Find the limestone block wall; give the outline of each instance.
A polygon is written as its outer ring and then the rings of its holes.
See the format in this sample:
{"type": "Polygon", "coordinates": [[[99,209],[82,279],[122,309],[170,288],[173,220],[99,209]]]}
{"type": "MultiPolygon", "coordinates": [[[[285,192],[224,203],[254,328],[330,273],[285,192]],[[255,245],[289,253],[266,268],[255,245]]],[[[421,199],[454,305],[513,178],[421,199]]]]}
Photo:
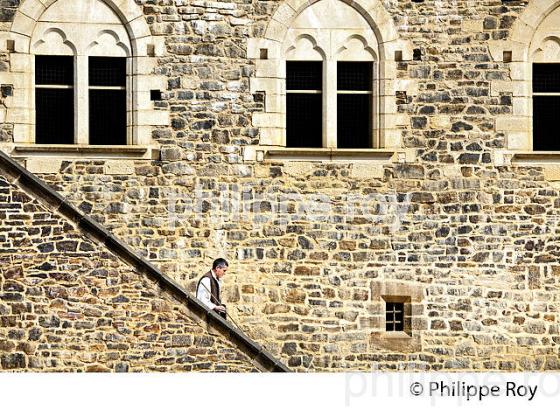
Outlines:
{"type": "Polygon", "coordinates": [[[61,216],[53,213],[3,177],[0,178],[0,368],[4,371],[66,371],[81,372],[212,371],[245,372],[258,370],[255,364],[236,346],[215,332],[211,333],[193,318],[181,301],[142,274],[136,272],[102,246],[86,238],[61,216]]]}
{"type": "Polygon", "coordinates": [[[92,170],[90,163],[71,163],[67,172],[42,176],[54,184],[72,180],[77,192],[68,194],[81,209],[91,209],[93,214],[179,281],[194,289],[195,282],[214,257],[223,255],[232,262],[225,280],[226,301],[235,320],[253,337],[296,369],[341,369],[398,368],[518,370],[556,369],[558,365],[558,306],[559,296],[558,237],[554,233],[558,218],[559,194],[538,169],[472,166],[461,165],[445,171],[430,165],[404,165],[386,169],[382,179],[352,177],[352,165],[293,165],[277,164],[273,167],[255,167],[256,172],[273,174],[264,185],[262,180],[250,178],[219,183],[210,178],[195,178],[178,193],[165,184],[155,187],[149,181],[174,179],[156,164],[150,168],[153,176],[141,176],[147,166],[136,164],[133,177],[120,178],[85,173],[92,170]],[[412,336],[401,340],[388,339],[384,331],[384,296],[411,297],[412,336]],[[224,193],[234,185],[245,184],[252,193],[238,203],[257,212],[232,214],[226,205],[236,202],[234,194],[221,203],[216,192],[213,205],[188,201],[201,194],[203,184],[224,193]],[[98,212],[99,198],[111,198],[98,212]],[[354,201],[371,198],[366,208],[354,201]],[[326,212],[313,207],[317,202],[325,206],[326,212]],[[349,200],[356,208],[349,214],[349,200]]]}
{"type": "MultiPolygon", "coordinates": [[[[158,108],[170,112],[170,125],[157,128],[151,136],[162,152],[158,160],[21,157],[26,166],[178,281],[193,290],[195,282],[215,257],[227,257],[231,263],[225,282],[226,301],[233,316],[248,333],[296,370],[419,369],[444,370],[558,370],[560,277],[558,223],[560,203],[557,165],[553,163],[516,164],[502,159],[515,133],[514,116],[520,114],[515,83],[519,70],[504,57],[504,51],[515,51],[511,44],[513,28],[530,1],[376,1],[390,17],[401,40],[410,43],[413,56],[394,62],[396,79],[411,86],[396,89],[393,109],[406,120],[397,127],[401,148],[413,154],[399,161],[284,161],[246,156],[247,147],[258,148],[263,134],[253,115],[266,109],[262,94],[251,92],[250,83],[257,75],[258,58],[249,53],[249,40],[262,39],[278,10],[299,7],[299,1],[209,2],[196,0],[139,2],[152,36],[163,39],[166,48],[153,72],[168,79],[158,108]],[[384,300],[397,297],[407,301],[411,321],[409,334],[394,339],[385,332],[384,300]]],[[[10,123],[0,126],[0,138],[11,143],[10,123]]],[[[6,32],[14,6],[1,8],[6,32]]],[[[0,70],[9,68],[10,52],[0,54],[0,70]]]]}

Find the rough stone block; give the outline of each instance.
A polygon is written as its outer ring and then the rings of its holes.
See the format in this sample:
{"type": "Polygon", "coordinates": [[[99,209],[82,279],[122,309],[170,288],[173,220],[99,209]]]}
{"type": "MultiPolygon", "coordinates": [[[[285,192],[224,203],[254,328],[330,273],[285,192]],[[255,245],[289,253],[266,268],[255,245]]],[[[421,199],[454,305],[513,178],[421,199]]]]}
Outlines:
{"type": "Polygon", "coordinates": [[[285,115],[278,113],[261,113],[257,112],[253,114],[252,125],[256,127],[266,127],[283,128],[285,123],[285,115]]]}
{"type": "Polygon", "coordinates": [[[26,166],[27,170],[33,173],[38,174],[56,174],[60,172],[62,163],[62,160],[57,160],[50,158],[34,158],[26,160],[26,166]]]}
{"type": "Polygon", "coordinates": [[[532,146],[530,134],[528,132],[516,131],[508,131],[507,134],[507,148],[513,150],[531,150],[532,146]]]}
{"type": "Polygon", "coordinates": [[[21,369],[26,368],[26,361],[24,353],[14,353],[12,354],[7,354],[0,356],[0,362],[3,369],[8,370],[21,369]]]}
{"type": "Polygon", "coordinates": [[[517,117],[510,116],[506,117],[498,117],[496,120],[496,129],[502,131],[528,131],[531,126],[530,119],[527,117],[517,117]]]}
{"type": "Polygon", "coordinates": [[[287,162],[284,166],[283,170],[285,174],[297,178],[306,178],[311,174],[313,169],[313,165],[309,163],[301,162],[287,162]]]}
{"type": "Polygon", "coordinates": [[[132,162],[128,161],[122,161],[124,160],[117,161],[111,160],[105,162],[104,169],[104,174],[109,175],[132,175],[134,172],[134,166],[132,162]]]}
{"type": "Polygon", "coordinates": [[[28,37],[31,37],[36,24],[34,20],[28,16],[20,12],[16,12],[16,13],[12,27],[12,31],[16,33],[24,35],[28,37]]]}
{"type": "Polygon", "coordinates": [[[483,24],[485,22],[481,19],[466,19],[461,22],[461,24],[462,30],[466,32],[482,32],[483,30],[483,24]]]}
{"type": "Polygon", "coordinates": [[[285,130],[281,128],[260,128],[260,145],[280,146],[284,146],[285,134],[285,130]]]}
{"type": "Polygon", "coordinates": [[[549,181],[560,181],[560,165],[547,165],[543,167],[545,179],[549,181]]]}
{"type": "Polygon", "coordinates": [[[384,167],[381,165],[377,165],[365,162],[360,163],[354,163],[352,166],[352,172],[351,174],[352,178],[361,179],[382,179],[384,175],[384,167]]]}

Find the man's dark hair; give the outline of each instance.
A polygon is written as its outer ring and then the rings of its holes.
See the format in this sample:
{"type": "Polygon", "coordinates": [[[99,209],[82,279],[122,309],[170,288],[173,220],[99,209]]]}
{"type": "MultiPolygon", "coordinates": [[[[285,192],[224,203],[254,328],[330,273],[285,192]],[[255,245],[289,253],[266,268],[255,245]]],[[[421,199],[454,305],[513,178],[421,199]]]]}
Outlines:
{"type": "Polygon", "coordinates": [[[216,268],[220,268],[227,267],[229,266],[228,262],[224,259],[223,258],[219,258],[213,261],[212,269],[215,270],[216,268]]]}

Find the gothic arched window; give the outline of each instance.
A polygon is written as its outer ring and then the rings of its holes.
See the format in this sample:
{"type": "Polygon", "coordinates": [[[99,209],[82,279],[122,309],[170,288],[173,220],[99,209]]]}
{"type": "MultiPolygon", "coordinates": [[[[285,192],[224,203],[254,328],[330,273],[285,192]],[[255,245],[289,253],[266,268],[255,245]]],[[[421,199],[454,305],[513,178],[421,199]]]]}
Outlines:
{"type": "Polygon", "coordinates": [[[5,123],[13,125],[14,150],[23,153],[39,152],[46,149],[50,154],[71,152],[82,153],[98,152],[112,156],[134,156],[138,154],[149,157],[156,146],[150,139],[154,126],[169,125],[169,112],[158,107],[155,101],[167,84],[165,76],[155,74],[158,56],[164,53],[164,39],[152,37],[141,7],[132,0],[25,0],[18,9],[8,35],[7,46],[11,70],[0,74],[1,84],[13,84],[13,95],[5,100],[7,106],[5,123]],[[125,148],[118,152],[111,148],[87,147],[100,145],[139,145],[125,148]]]}
{"type": "Polygon", "coordinates": [[[283,52],[286,63],[286,147],[379,148],[377,108],[378,104],[376,99],[379,94],[378,49],[377,40],[372,29],[362,15],[350,6],[337,0],[322,0],[304,10],[293,22],[288,30],[283,52]]]}
{"type": "Polygon", "coordinates": [[[557,8],[540,23],[534,34],[529,51],[532,73],[532,118],[532,143],[534,151],[560,151],[560,139],[557,134],[558,126],[558,118],[560,114],[560,33],[558,29],[560,22],[560,8],[557,8]]]}
{"type": "Polygon", "coordinates": [[[38,20],[31,42],[31,52],[35,57],[35,142],[39,144],[68,144],[77,143],[93,145],[126,145],[132,142],[130,114],[132,99],[130,76],[132,67],[132,57],[130,41],[126,30],[119,18],[102,0],[81,0],[78,4],[70,0],[59,0],[46,10],[38,20]]]}
{"type": "MultiPolygon", "coordinates": [[[[259,129],[260,143],[258,148],[246,147],[246,158],[261,158],[265,155],[286,155],[291,158],[310,155],[317,159],[332,158],[331,152],[344,156],[358,154],[361,158],[381,156],[390,160],[396,151],[402,149],[402,132],[409,120],[397,111],[396,94],[416,91],[414,80],[406,81],[396,78],[397,60],[412,59],[412,47],[400,38],[391,17],[380,0],[320,0],[300,4],[296,10],[287,4],[281,4],[268,24],[264,37],[249,39],[248,56],[255,59],[256,75],[251,81],[251,91],[264,102],[264,111],[253,113],[253,125],[259,129]]],[[[399,152],[399,160],[406,160],[399,152]]]]}

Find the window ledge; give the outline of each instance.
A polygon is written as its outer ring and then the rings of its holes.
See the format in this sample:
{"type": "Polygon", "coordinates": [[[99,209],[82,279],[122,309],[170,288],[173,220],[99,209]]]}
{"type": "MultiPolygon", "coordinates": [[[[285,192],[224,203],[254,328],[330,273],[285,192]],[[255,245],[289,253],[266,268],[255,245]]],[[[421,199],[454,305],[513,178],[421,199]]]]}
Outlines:
{"type": "Polygon", "coordinates": [[[370,344],[373,346],[397,352],[408,353],[417,352],[422,350],[421,345],[422,347],[420,332],[412,330],[415,333],[409,334],[403,331],[399,332],[388,332],[384,330],[378,330],[380,331],[375,331],[370,334],[370,344]]]}
{"type": "Polygon", "coordinates": [[[293,161],[371,161],[383,163],[383,164],[395,162],[414,162],[414,151],[406,149],[348,149],[326,148],[302,148],[266,147],[245,147],[244,158],[247,161],[255,161],[260,162],[268,160],[293,161]]]}
{"type": "Polygon", "coordinates": [[[410,340],[412,339],[412,335],[406,332],[402,331],[387,331],[381,336],[385,339],[402,340],[410,340]]]}
{"type": "Polygon", "coordinates": [[[556,184],[560,183],[560,151],[499,151],[495,153],[495,162],[496,166],[504,166],[539,167],[543,169],[543,175],[545,180],[556,184]]]}
{"type": "Polygon", "coordinates": [[[511,153],[511,161],[512,165],[530,165],[549,164],[553,164],[560,165],[560,151],[526,151],[522,152],[515,152],[511,153]]]}
{"type": "Polygon", "coordinates": [[[143,145],[99,145],[59,144],[17,144],[12,147],[11,154],[15,158],[38,157],[55,157],[67,159],[129,159],[133,160],[138,159],[159,159],[159,149],[143,145]]]}

